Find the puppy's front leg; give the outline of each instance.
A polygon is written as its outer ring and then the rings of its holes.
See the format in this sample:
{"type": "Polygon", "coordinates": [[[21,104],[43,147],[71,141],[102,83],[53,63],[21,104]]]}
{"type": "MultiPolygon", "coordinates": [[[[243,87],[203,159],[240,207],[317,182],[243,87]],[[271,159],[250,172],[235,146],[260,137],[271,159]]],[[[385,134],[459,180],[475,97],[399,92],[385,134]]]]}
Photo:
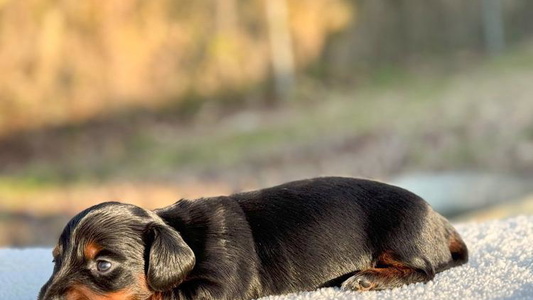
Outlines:
{"type": "MultiPolygon", "coordinates": [[[[162,295],[161,300],[165,300],[169,299],[176,300],[195,300],[199,299],[204,300],[230,300],[245,299],[240,295],[235,295],[235,292],[232,292],[227,289],[225,289],[223,284],[210,281],[196,280],[192,282],[187,282],[182,285],[176,289],[169,295],[162,295]]],[[[156,298],[152,300],[160,300],[156,298]]]]}

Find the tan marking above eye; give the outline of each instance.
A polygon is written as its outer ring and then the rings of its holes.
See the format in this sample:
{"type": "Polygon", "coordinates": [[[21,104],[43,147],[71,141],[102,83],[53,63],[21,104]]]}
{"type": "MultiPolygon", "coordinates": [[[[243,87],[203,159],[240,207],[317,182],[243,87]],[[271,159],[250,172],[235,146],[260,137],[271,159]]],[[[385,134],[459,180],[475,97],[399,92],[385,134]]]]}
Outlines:
{"type": "Polygon", "coordinates": [[[90,242],[85,245],[83,253],[86,260],[93,260],[96,256],[103,248],[98,244],[94,242],[90,242]]]}

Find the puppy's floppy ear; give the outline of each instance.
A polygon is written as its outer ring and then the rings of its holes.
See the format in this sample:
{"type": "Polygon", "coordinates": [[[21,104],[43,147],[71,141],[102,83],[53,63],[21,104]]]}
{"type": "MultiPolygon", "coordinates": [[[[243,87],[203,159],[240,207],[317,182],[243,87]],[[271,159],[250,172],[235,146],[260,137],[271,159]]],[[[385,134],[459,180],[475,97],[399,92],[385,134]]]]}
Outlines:
{"type": "Polygon", "coordinates": [[[149,227],[147,246],[147,263],[146,276],[148,285],[155,291],[166,291],[178,285],[184,280],[186,276],[193,268],[195,264],[195,257],[193,251],[184,241],[178,232],[174,230],[166,224],[154,224],[149,227]]]}

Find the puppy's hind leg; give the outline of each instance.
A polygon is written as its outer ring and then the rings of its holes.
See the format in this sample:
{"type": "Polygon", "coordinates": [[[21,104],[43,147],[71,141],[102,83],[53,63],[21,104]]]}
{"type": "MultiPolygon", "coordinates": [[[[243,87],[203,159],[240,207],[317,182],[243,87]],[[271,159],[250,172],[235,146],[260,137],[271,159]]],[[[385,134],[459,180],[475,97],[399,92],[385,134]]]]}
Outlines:
{"type": "Polygon", "coordinates": [[[413,283],[420,282],[427,282],[433,279],[434,275],[434,271],[429,271],[429,272],[409,266],[401,261],[394,258],[394,257],[390,252],[386,252],[380,256],[376,263],[375,267],[360,271],[347,279],[342,283],[341,288],[359,291],[378,290],[394,288],[413,283]]]}

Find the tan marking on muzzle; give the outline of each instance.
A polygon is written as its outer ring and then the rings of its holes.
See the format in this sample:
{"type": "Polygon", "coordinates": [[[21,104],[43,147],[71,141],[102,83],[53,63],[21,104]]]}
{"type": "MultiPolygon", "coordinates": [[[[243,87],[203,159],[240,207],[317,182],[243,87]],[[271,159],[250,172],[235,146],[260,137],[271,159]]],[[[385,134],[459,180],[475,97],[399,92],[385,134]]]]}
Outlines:
{"type": "Polygon", "coordinates": [[[132,300],[137,299],[135,294],[128,289],[125,289],[114,292],[102,294],[98,294],[91,289],[84,285],[75,285],[69,289],[66,294],[66,300],[126,300],[130,299],[132,300]]]}

